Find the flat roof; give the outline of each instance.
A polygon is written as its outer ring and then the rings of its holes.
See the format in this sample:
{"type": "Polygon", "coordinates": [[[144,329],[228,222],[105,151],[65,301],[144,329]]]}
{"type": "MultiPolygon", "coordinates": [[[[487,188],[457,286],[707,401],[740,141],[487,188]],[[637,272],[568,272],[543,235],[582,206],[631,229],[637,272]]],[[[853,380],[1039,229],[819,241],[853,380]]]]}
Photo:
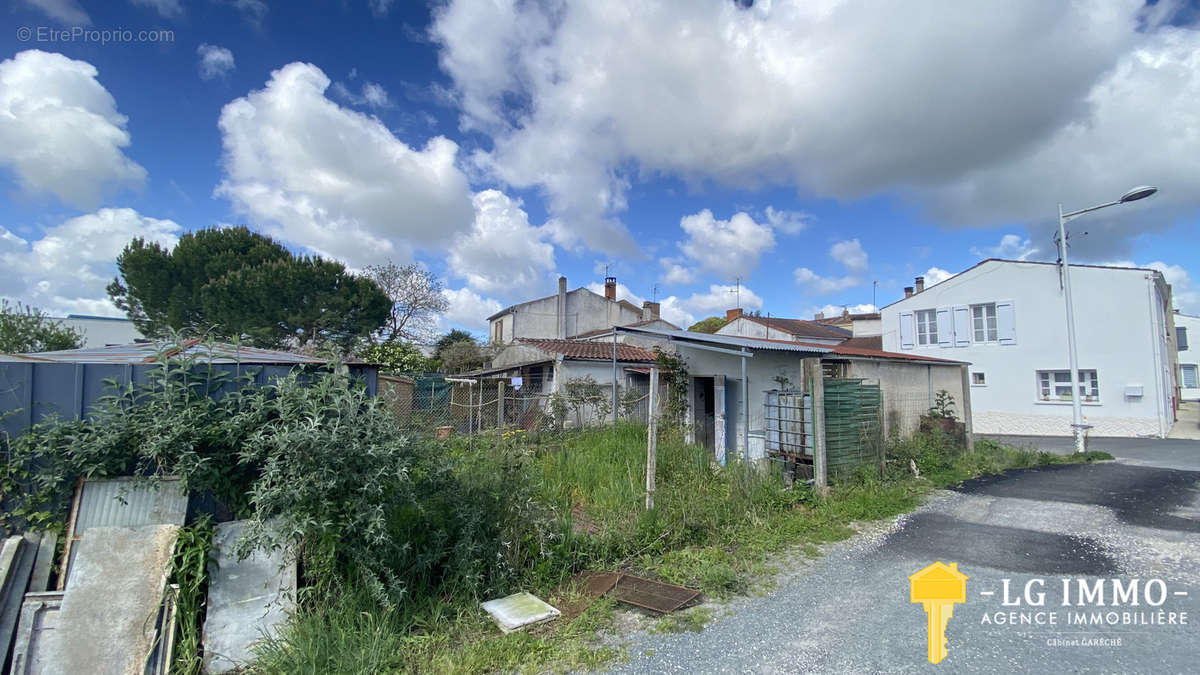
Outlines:
{"type": "Polygon", "coordinates": [[[613,328],[618,332],[658,337],[680,343],[691,343],[728,348],[739,348],[754,351],[779,351],[798,352],[818,355],[831,352],[832,348],[828,346],[787,341],[703,333],[680,330],[668,330],[633,327],[618,326],[613,328]]]}

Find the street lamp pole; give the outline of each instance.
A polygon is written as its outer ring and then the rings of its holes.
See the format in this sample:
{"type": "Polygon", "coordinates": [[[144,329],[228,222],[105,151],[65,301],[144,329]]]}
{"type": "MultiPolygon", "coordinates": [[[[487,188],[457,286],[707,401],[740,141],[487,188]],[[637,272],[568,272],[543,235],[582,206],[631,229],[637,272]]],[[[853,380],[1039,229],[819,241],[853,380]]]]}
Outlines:
{"type": "Polygon", "coordinates": [[[1063,213],[1062,204],[1059,202],[1059,232],[1058,243],[1062,270],[1063,288],[1067,325],[1068,352],[1073,420],[1072,425],[1074,439],[1075,451],[1081,453],[1085,451],[1084,428],[1082,417],[1075,324],[1071,288],[1071,277],[1067,254],[1066,222],[1086,213],[1113,206],[1142,199],[1155,193],[1157,188],[1146,186],[1139,186],[1127,191],[1119,200],[1067,213],[1063,213]]]}

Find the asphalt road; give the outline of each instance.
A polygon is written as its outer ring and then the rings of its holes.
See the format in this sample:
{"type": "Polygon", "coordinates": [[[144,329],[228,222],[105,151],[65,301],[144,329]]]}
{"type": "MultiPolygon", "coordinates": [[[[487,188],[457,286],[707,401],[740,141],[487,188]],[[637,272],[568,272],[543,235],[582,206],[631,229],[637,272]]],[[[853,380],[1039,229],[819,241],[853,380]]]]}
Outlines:
{"type": "MultiPolygon", "coordinates": [[[[716,672],[948,672],[1023,672],[1046,673],[1091,672],[1179,673],[1200,671],[1200,472],[1169,467],[1196,462],[1200,441],[1171,449],[1160,468],[1134,448],[1111,452],[1132,461],[1026,470],[978,480],[932,497],[920,510],[887,523],[867,525],[863,534],[831,547],[825,556],[786,575],[774,591],[765,596],[744,598],[724,607],[702,632],[677,635],[633,634],[628,645],[631,660],[615,669],[623,673],[716,672]],[[950,656],[936,667],[926,661],[926,617],[921,605],[909,603],[909,575],[936,561],[956,562],[967,576],[967,602],[956,606],[947,629],[950,656]],[[1092,602],[1081,608],[1075,591],[1063,607],[1063,580],[1093,584],[1099,579],[1139,580],[1139,605],[1112,606],[1111,591],[1101,607],[1092,602]],[[1044,582],[1045,602],[1040,606],[1005,606],[1003,579],[1010,579],[1010,600],[1022,595],[1027,583],[1044,582]],[[1160,579],[1167,592],[1160,606],[1148,605],[1143,588],[1152,579],[1160,579]],[[1101,626],[1067,623],[1080,612],[1100,616],[1101,626]],[[1172,618],[1186,625],[1141,623],[1172,618]],[[996,623],[1014,617],[1017,623],[996,623]]],[[[1151,601],[1158,602],[1159,586],[1151,582],[1151,601]]]]}

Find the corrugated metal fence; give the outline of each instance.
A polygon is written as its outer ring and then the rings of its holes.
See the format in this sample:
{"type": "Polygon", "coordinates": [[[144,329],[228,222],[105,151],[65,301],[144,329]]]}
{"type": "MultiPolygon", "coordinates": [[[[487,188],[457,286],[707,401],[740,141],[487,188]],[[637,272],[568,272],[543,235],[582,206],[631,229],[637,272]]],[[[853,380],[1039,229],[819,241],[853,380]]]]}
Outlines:
{"type": "MultiPolygon", "coordinates": [[[[21,435],[32,425],[51,415],[56,415],[61,419],[78,419],[88,414],[98,399],[113,392],[111,380],[123,389],[131,383],[135,385],[146,384],[155,370],[164,367],[159,364],[0,362],[0,429],[11,438],[21,435]]],[[[261,386],[285,376],[295,368],[314,368],[304,365],[215,363],[197,365],[194,369],[203,374],[229,373],[222,387],[211,395],[218,397],[239,387],[239,377],[245,374],[252,375],[255,386],[261,386]]],[[[364,383],[370,396],[374,396],[377,389],[377,370],[375,366],[349,365],[350,374],[364,383]]]]}

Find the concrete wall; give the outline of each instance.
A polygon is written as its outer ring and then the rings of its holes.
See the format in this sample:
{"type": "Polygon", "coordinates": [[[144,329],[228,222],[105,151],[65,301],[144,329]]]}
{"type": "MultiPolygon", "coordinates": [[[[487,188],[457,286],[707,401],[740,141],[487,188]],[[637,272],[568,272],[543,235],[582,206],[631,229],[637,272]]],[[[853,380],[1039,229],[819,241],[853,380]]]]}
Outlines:
{"type": "MultiPolygon", "coordinates": [[[[914,353],[971,362],[970,372],[984,374],[985,384],[971,386],[975,432],[1071,435],[1071,402],[1040,399],[1036,371],[1068,369],[1065,316],[1057,266],[1048,264],[990,261],[882,309],[883,350],[914,353]],[[972,334],[966,346],[901,344],[901,313],[1012,300],[1016,339],[1012,344],[975,343],[972,334]]],[[[1173,376],[1166,353],[1175,342],[1166,335],[1166,317],[1162,311],[1167,294],[1153,273],[1141,270],[1071,266],[1080,368],[1097,370],[1099,400],[1083,403],[1084,422],[1093,425],[1092,435],[1119,436],[1166,435],[1172,420],[1173,376]],[[1127,395],[1129,387],[1142,387],[1142,396],[1127,395]]]]}
{"type": "MultiPolygon", "coordinates": [[[[767,326],[749,319],[743,316],[728,323],[718,330],[715,334],[741,337],[760,338],[788,341],[793,341],[797,338],[790,332],[767,326]]],[[[836,344],[844,340],[835,339],[812,337],[804,337],[802,341],[815,344],[836,344]]]]}
{"type": "MultiPolygon", "coordinates": [[[[607,329],[614,325],[625,325],[641,321],[642,315],[641,310],[625,306],[581,287],[566,294],[566,336],[572,336],[594,330],[607,329]]],[[[503,342],[508,343],[518,338],[558,338],[558,295],[516,305],[511,312],[491,320],[489,335],[491,340],[496,341],[497,332],[496,323],[503,323],[503,342]]]]}
{"type": "Polygon", "coordinates": [[[65,326],[77,329],[84,335],[84,341],[83,348],[92,348],[120,344],[129,344],[145,337],[137,329],[131,321],[121,318],[91,317],[71,316],[66,318],[53,318],[65,326]]]}
{"type": "Polygon", "coordinates": [[[872,337],[882,335],[882,319],[857,319],[852,322],[851,327],[853,337],[872,337]]]}
{"type": "MultiPolygon", "coordinates": [[[[1200,321],[1200,317],[1176,313],[1174,317],[1175,326],[1186,329],[1188,349],[1177,351],[1178,361],[1180,369],[1188,365],[1200,371],[1200,321]]],[[[1191,401],[1200,400],[1200,387],[1184,388],[1183,383],[1182,371],[1178,379],[1182,400],[1191,401]]],[[[1200,372],[1196,377],[1200,378],[1200,372]]]]}
{"type": "Polygon", "coordinates": [[[964,414],[964,394],[962,390],[961,365],[934,365],[911,362],[856,359],[848,361],[847,377],[865,379],[872,383],[879,382],[883,400],[885,432],[905,437],[918,429],[920,416],[932,408],[937,391],[947,390],[954,398],[956,416],[962,421],[964,414]]]}

